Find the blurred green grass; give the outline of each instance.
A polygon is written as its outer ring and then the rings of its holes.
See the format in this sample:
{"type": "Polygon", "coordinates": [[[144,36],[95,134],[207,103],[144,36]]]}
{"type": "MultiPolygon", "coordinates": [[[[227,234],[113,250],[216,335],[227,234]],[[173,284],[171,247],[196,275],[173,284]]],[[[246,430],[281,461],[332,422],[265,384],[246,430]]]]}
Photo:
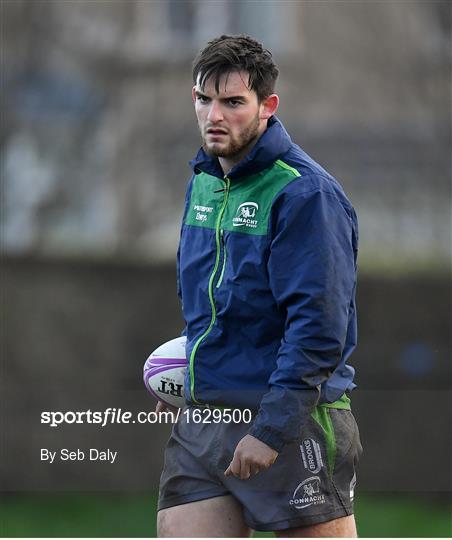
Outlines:
{"type": "MultiPolygon", "coordinates": [[[[2,496],[0,510],[1,537],[156,537],[155,519],[157,498],[155,494],[123,495],[105,494],[99,493],[65,494],[10,494],[2,496]]],[[[419,500],[398,495],[376,495],[362,494],[357,498],[355,509],[359,535],[365,537],[450,537],[452,533],[452,513],[444,505],[438,506],[419,500]]],[[[255,533],[254,537],[272,537],[272,533],[255,533]]]]}

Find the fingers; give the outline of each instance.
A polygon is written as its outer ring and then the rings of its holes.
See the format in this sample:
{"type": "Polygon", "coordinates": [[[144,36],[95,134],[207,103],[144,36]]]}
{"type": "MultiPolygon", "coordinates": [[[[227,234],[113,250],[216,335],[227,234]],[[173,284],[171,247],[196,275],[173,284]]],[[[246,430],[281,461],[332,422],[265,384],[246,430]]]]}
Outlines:
{"type": "Polygon", "coordinates": [[[240,464],[239,468],[237,468],[233,465],[233,461],[231,463],[225,471],[224,474],[226,476],[234,476],[242,480],[250,478],[251,474],[250,473],[250,469],[249,465],[246,465],[246,463],[240,464]]]}
{"type": "Polygon", "coordinates": [[[158,401],[154,411],[158,414],[167,411],[171,412],[175,415],[177,415],[178,409],[178,408],[167,404],[160,401],[158,401]]]}
{"type": "Polygon", "coordinates": [[[155,406],[155,411],[157,414],[165,411],[166,407],[164,403],[160,401],[158,401],[156,407],[155,406]]]}
{"type": "Polygon", "coordinates": [[[248,460],[244,459],[240,461],[240,479],[246,479],[250,478],[250,464],[248,460]]]}
{"type": "Polygon", "coordinates": [[[225,476],[229,476],[233,475],[240,479],[247,479],[261,471],[268,469],[275,461],[279,453],[259,440],[248,434],[244,438],[240,440],[235,449],[232,461],[225,472],[225,476]]]}
{"type": "Polygon", "coordinates": [[[261,467],[259,465],[253,464],[250,467],[250,475],[253,476],[257,474],[261,471],[261,467]]]}
{"type": "Polygon", "coordinates": [[[241,463],[239,458],[235,452],[233,458],[225,472],[225,476],[230,476],[232,475],[237,477],[240,478],[241,468],[241,463]]]}
{"type": "MultiPolygon", "coordinates": [[[[247,479],[259,473],[263,468],[258,465],[253,463],[245,459],[240,460],[236,455],[234,457],[227,469],[224,471],[225,476],[234,476],[242,480],[247,479]]],[[[262,467],[267,468],[269,467],[262,467]]]]}
{"type": "Polygon", "coordinates": [[[243,480],[248,479],[269,468],[272,463],[266,464],[258,464],[252,461],[244,459],[240,459],[235,455],[233,459],[224,473],[225,476],[234,476],[238,478],[243,480]]]}

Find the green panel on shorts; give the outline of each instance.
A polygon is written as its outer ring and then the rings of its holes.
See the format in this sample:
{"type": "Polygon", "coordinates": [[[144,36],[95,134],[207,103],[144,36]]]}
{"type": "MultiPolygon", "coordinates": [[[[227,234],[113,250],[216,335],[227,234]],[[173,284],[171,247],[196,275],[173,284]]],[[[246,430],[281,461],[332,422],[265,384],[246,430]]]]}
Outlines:
{"type": "Polygon", "coordinates": [[[351,399],[344,393],[338,400],[332,403],[322,403],[318,405],[322,407],[337,409],[350,410],[351,410],[351,399]]]}
{"type": "Polygon", "coordinates": [[[334,473],[336,450],[336,441],[333,424],[329,412],[329,408],[320,406],[318,406],[313,410],[312,416],[316,422],[320,425],[325,435],[327,452],[328,469],[330,477],[332,477],[334,473]]]}
{"type": "Polygon", "coordinates": [[[317,423],[321,426],[326,438],[328,469],[331,478],[334,472],[336,453],[336,440],[333,426],[329,412],[329,409],[334,409],[351,410],[351,399],[344,393],[338,400],[332,403],[323,403],[318,405],[312,414],[312,416],[317,423]]]}
{"type": "MultiPolygon", "coordinates": [[[[266,235],[272,202],[276,195],[289,183],[300,176],[297,171],[283,162],[278,160],[269,168],[257,174],[231,181],[227,205],[220,225],[223,230],[255,235],[266,235]]],[[[221,179],[201,172],[194,179],[189,207],[185,221],[186,224],[190,225],[215,229],[216,218],[224,201],[224,194],[225,182],[221,179]]]]}

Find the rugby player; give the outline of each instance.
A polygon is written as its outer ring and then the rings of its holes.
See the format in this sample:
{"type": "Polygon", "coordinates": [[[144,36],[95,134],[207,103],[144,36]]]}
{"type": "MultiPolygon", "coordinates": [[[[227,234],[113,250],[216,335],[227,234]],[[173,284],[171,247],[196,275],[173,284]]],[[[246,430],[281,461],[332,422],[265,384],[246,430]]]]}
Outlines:
{"type": "Polygon", "coordinates": [[[203,145],[191,164],[193,171],[187,190],[177,262],[178,290],[186,326],[188,366],[185,383],[186,406],[174,427],[166,449],[159,496],[158,533],[160,537],[247,537],[253,530],[272,531],[283,537],[353,537],[357,535],[353,511],[353,496],[361,447],[357,425],[350,409],[350,393],[354,386],[354,370],[348,362],[357,340],[355,297],[358,233],[356,213],[338,182],[293,142],[276,114],[280,100],[274,89],[278,72],[270,52],[250,36],[221,36],[209,42],[194,60],[192,97],[203,145]],[[221,411],[221,422],[212,422],[212,411],[221,411]]]}

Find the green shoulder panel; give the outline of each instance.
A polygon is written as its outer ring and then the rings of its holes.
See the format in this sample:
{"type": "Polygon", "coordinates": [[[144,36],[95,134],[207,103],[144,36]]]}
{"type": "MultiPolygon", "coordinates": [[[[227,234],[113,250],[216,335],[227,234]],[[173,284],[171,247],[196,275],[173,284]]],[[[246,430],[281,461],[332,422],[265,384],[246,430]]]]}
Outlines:
{"type": "MultiPolygon", "coordinates": [[[[231,182],[228,201],[221,224],[221,228],[228,231],[256,235],[267,235],[268,223],[270,215],[272,202],[277,194],[289,183],[301,175],[296,170],[278,159],[271,167],[257,174],[246,178],[231,182]]],[[[185,220],[186,224],[215,229],[215,217],[221,208],[224,196],[222,192],[215,192],[224,188],[225,184],[221,179],[202,173],[195,177],[191,195],[190,206],[185,220]]]]}
{"type": "Polygon", "coordinates": [[[225,187],[225,182],[220,178],[203,173],[200,173],[194,177],[189,207],[186,214],[185,223],[191,225],[213,229],[215,229],[216,219],[224,201],[224,192],[222,191],[225,187]]]}

